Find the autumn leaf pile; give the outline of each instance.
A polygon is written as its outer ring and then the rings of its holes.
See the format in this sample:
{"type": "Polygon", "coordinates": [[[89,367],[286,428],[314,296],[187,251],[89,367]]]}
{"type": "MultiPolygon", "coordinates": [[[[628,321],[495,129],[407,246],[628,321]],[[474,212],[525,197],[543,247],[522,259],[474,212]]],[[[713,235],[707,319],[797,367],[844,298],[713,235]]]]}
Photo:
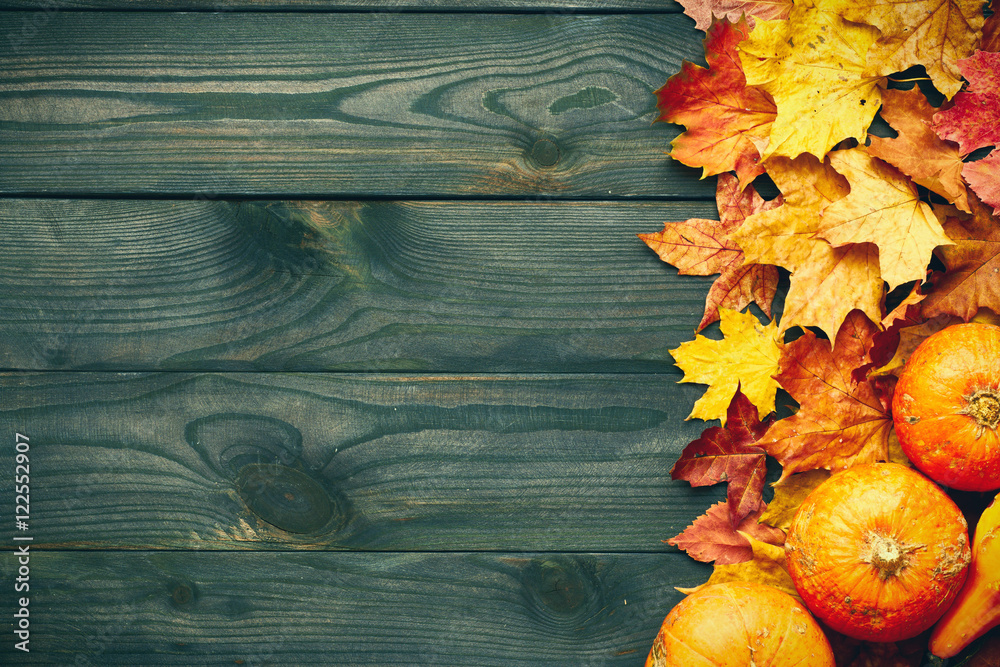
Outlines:
{"type": "Polygon", "coordinates": [[[790,517],[807,492],[834,471],[870,461],[906,461],[895,440],[890,409],[895,379],[910,353],[926,336],[955,322],[983,319],[996,322],[1000,306],[1000,150],[1000,98],[1000,16],[969,0],[680,0],[705,35],[706,68],[688,62],[657,92],[660,120],[685,126],[670,146],[673,159],[717,178],[718,220],[669,221],[661,232],[640,235],[647,245],[682,274],[715,275],[697,332],[718,321],[722,339],[699,336],[671,351],[687,382],[709,385],[689,417],[722,422],[688,445],[671,472],[694,485],[728,483],[727,496],[670,541],[698,560],[716,563],[711,582],[741,579],[765,581],[794,594],[781,547],[790,517]],[[783,467],[770,505],[763,501],[767,457],[783,467]],[[779,388],[799,404],[793,415],[778,420],[774,415],[779,388]],[[767,178],[781,194],[765,202],[754,185],[767,178]],[[772,313],[779,288],[788,277],[781,313],[772,313]],[[750,310],[751,303],[767,318],[764,323],[750,310]]]}

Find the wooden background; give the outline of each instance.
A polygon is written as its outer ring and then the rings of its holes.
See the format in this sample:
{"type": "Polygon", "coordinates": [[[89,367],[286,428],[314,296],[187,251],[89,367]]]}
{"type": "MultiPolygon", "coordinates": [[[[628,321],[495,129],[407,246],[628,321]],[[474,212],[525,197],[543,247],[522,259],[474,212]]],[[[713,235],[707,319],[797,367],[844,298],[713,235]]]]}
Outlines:
{"type": "Polygon", "coordinates": [[[0,442],[2,613],[0,663],[72,665],[641,665],[664,615],[682,597],[672,587],[703,583],[711,570],[663,543],[724,493],[669,480],[669,465],[706,424],[683,421],[702,387],[681,384],[668,350],[692,338],[711,279],[679,278],[636,238],[670,220],[714,216],[714,183],[665,156],[677,127],[656,123],[654,91],[687,59],[701,61],[701,33],[666,0],[329,0],[44,0],[0,2],[0,442]],[[12,649],[16,534],[31,535],[30,655],[12,649]],[[26,534],[13,530],[14,433],[30,436],[31,522],[26,534]]]}

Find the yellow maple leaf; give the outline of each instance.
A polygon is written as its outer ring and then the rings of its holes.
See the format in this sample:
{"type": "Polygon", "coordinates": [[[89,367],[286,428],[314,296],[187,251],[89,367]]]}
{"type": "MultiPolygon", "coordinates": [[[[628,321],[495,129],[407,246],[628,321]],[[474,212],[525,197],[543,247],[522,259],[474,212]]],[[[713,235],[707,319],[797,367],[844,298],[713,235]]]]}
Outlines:
{"type": "Polygon", "coordinates": [[[767,146],[761,151],[762,159],[778,156],[795,157],[802,153],[810,153],[821,159],[832,147],[845,138],[853,137],[863,143],[881,100],[878,84],[884,77],[869,74],[868,51],[878,38],[880,32],[871,26],[847,22],[841,16],[812,5],[798,4],[791,11],[788,20],[758,21],[748,38],[739,45],[740,56],[748,86],[756,86],[771,94],[777,106],[777,114],[771,128],[767,146]]]}
{"type": "Polygon", "coordinates": [[[784,547],[761,542],[745,532],[737,531],[742,536],[749,541],[753,552],[753,560],[732,564],[715,564],[712,574],[707,582],[692,588],[674,587],[681,593],[690,594],[706,586],[733,581],[749,581],[766,584],[783,591],[801,600],[788,572],[786,563],[784,547]]]}
{"type": "Polygon", "coordinates": [[[794,474],[774,484],[775,494],[758,521],[781,530],[787,532],[795,513],[810,492],[831,476],[830,470],[816,469],[800,473],[794,474]]]}
{"type": "Polygon", "coordinates": [[[956,65],[957,60],[971,56],[979,43],[984,20],[982,0],[871,0],[862,4],[849,0],[824,0],[824,4],[832,11],[837,11],[847,20],[870,25],[879,29],[882,34],[869,53],[869,71],[874,75],[886,75],[904,70],[914,65],[923,65],[937,89],[950,99],[962,86],[962,76],[956,65]]]}
{"type": "Polygon", "coordinates": [[[890,289],[907,282],[924,280],[933,249],[941,245],[952,245],[931,207],[920,199],[915,185],[893,166],[869,155],[865,146],[832,152],[829,156],[831,166],[848,180],[851,192],[823,209],[818,235],[837,247],[854,243],[872,242],[879,247],[879,271],[890,289]]]}
{"type": "Polygon", "coordinates": [[[794,160],[775,158],[768,163],[768,173],[784,195],[784,205],[748,216],[732,238],[744,252],[745,261],[782,266],[792,272],[781,321],[782,332],[794,326],[817,326],[833,338],[850,310],[859,309],[875,321],[880,320],[883,283],[879,270],[877,249],[870,242],[835,248],[815,235],[821,227],[821,216],[825,209],[848,194],[851,186],[827,163],[822,163],[811,155],[803,155],[794,160]]]}
{"type": "Polygon", "coordinates": [[[777,373],[780,354],[777,326],[773,320],[766,325],[762,325],[753,314],[720,308],[720,326],[724,339],[715,340],[699,335],[694,340],[683,343],[671,353],[684,376],[679,382],[692,382],[710,385],[705,393],[695,404],[689,417],[707,420],[720,419],[725,426],[727,410],[738,387],[757,409],[760,419],[774,410],[777,382],[771,377],[777,373]]]}

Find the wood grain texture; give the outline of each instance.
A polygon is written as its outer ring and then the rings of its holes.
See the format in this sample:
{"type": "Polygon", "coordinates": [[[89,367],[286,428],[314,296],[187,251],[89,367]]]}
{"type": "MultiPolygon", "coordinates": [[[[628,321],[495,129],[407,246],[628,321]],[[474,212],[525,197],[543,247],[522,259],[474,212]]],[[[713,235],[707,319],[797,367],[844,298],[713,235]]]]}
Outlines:
{"type": "Polygon", "coordinates": [[[286,202],[26,200],[0,200],[1,262],[10,269],[0,273],[0,367],[9,369],[399,371],[472,372],[676,372],[669,350],[691,338],[712,279],[679,275],[646,247],[635,234],[662,229],[663,221],[715,216],[713,204],[537,202],[286,202]]]}
{"type": "MultiPolygon", "coordinates": [[[[707,569],[677,555],[535,554],[152,553],[35,552],[30,564],[39,584],[31,602],[32,628],[30,664],[81,665],[471,665],[573,665],[577,667],[642,664],[663,617],[681,597],[672,586],[691,586],[707,579],[707,569]]],[[[14,659],[11,640],[0,643],[0,659],[14,659]]],[[[4,613],[0,628],[12,638],[11,615],[4,613]]]]}
{"type": "MultiPolygon", "coordinates": [[[[326,374],[49,373],[0,375],[5,410],[0,411],[0,433],[24,433],[31,439],[32,529],[35,547],[94,549],[147,548],[244,550],[301,549],[673,552],[663,543],[724,494],[724,488],[692,488],[669,478],[671,463],[706,424],[683,420],[702,388],[674,384],[675,377],[652,375],[407,376],[326,374]]],[[[0,498],[13,498],[13,475],[0,476],[0,498]]],[[[14,447],[0,449],[0,464],[13,471],[14,447]]]]}
{"type": "MultiPolygon", "coordinates": [[[[706,424],[683,421],[703,387],[681,384],[668,350],[691,338],[712,278],[679,277],[635,237],[668,221],[715,216],[713,183],[665,156],[679,128],[655,122],[654,91],[688,59],[700,59],[702,35],[672,0],[272,0],[0,0],[0,370],[0,433],[26,433],[31,438],[31,654],[26,664],[81,665],[640,665],[664,616],[681,597],[674,587],[702,584],[711,569],[663,543],[724,495],[724,488],[692,488],[669,478],[670,465],[706,424]]],[[[13,649],[15,542],[1,544],[0,665],[26,662],[13,649]]],[[[1,506],[14,507],[13,474],[0,475],[1,506]]],[[[0,447],[0,468],[13,472],[13,447],[0,447]]]]}
{"type": "MultiPolygon", "coordinates": [[[[38,30],[0,41],[0,194],[288,195],[294,198],[538,196],[597,198],[638,196],[713,199],[713,186],[665,154],[678,128],[657,122],[654,91],[701,49],[702,35],[685,15],[522,15],[375,13],[343,14],[56,12],[38,30]]],[[[8,11],[4,20],[15,27],[26,15],[8,11]]]]}

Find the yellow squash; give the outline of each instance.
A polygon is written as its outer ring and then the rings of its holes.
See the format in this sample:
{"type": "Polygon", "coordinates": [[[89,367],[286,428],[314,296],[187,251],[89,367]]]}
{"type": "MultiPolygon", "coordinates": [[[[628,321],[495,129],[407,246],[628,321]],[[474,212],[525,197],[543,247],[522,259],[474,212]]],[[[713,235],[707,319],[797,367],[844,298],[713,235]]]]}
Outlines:
{"type": "Polygon", "coordinates": [[[1000,493],[982,514],[977,524],[973,539],[971,571],[958,597],[934,629],[929,646],[931,653],[942,658],[953,657],[976,639],[1000,623],[1000,493]]]}

